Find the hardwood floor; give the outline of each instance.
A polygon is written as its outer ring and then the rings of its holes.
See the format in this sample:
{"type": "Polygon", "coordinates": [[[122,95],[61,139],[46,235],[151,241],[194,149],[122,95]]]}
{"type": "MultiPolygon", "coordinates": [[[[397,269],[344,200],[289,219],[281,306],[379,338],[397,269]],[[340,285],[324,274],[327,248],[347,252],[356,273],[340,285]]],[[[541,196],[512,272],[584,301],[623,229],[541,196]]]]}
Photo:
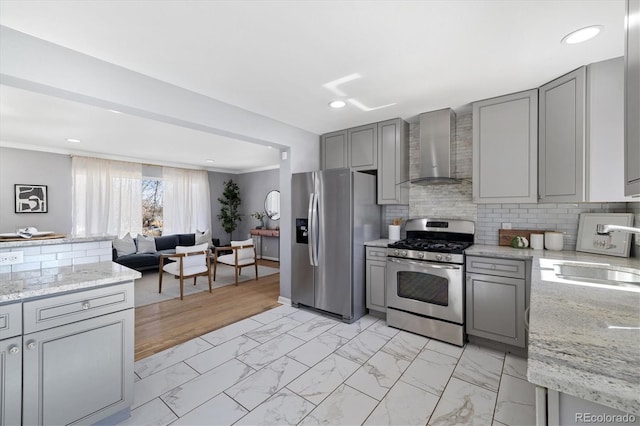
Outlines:
{"type": "MultiPolygon", "coordinates": [[[[135,361],[141,359],[219,328],[278,306],[280,273],[269,276],[241,283],[237,286],[230,285],[216,289],[211,293],[203,292],[187,296],[183,300],[175,299],[135,308],[135,361]]],[[[279,263],[265,260],[259,260],[260,265],[279,268],[279,263]]]]}

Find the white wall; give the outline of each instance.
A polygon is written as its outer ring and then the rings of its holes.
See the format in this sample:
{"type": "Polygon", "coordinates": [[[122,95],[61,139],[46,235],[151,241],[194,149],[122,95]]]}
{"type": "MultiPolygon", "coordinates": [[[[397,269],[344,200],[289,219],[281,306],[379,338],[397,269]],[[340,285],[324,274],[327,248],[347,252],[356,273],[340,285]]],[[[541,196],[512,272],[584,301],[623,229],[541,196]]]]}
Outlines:
{"type": "Polygon", "coordinates": [[[319,139],[317,135],[283,123],[126,69],[5,27],[0,26],[0,83],[6,85],[118,111],[212,133],[236,138],[265,145],[276,146],[288,154],[288,158],[281,161],[280,177],[283,211],[281,222],[281,296],[290,297],[290,247],[288,243],[291,234],[290,193],[291,173],[315,170],[319,168],[319,139]]]}
{"type": "Polygon", "coordinates": [[[67,155],[30,151],[0,147],[0,233],[14,232],[19,228],[30,226],[36,227],[39,231],[51,231],[68,235],[71,231],[71,158],[67,155]],[[48,186],[48,213],[15,213],[14,194],[14,184],[39,184],[48,186]]]}

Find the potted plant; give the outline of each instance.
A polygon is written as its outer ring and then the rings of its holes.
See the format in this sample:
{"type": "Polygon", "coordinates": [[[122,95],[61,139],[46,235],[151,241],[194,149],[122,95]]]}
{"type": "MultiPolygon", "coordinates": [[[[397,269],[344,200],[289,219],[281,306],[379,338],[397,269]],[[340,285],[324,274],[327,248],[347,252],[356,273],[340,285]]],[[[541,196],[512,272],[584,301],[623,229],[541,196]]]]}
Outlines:
{"type": "Polygon", "coordinates": [[[221,220],[224,231],[228,233],[230,241],[232,240],[232,232],[236,230],[238,222],[242,220],[242,216],[239,212],[239,208],[241,201],[238,185],[230,179],[229,181],[224,182],[224,190],[221,198],[217,198],[221,205],[220,213],[217,217],[221,220]]]}
{"type": "Polygon", "coordinates": [[[256,229],[261,229],[265,227],[264,221],[264,217],[267,215],[265,213],[260,211],[257,211],[253,213],[250,215],[259,221],[259,226],[256,226],[256,229]]]}

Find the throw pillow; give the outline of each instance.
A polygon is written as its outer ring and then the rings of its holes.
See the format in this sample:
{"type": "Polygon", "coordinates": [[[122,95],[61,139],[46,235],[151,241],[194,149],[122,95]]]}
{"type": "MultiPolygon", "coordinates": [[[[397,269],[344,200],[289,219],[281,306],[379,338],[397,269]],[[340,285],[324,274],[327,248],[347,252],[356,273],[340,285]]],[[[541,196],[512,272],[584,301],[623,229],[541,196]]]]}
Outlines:
{"type": "MultiPolygon", "coordinates": [[[[252,248],[246,248],[242,249],[238,249],[238,258],[239,260],[249,258],[253,258],[254,256],[254,249],[252,248]]],[[[248,240],[240,241],[231,241],[231,245],[232,247],[253,245],[253,239],[246,239],[248,240]]]]}
{"type": "Polygon", "coordinates": [[[195,237],[195,243],[196,245],[206,243],[208,244],[208,248],[212,248],[212,245],[211,232],[208,228],[206,231],[200,231],[196,228],[195,237]]]}
{"type": "Polygon", "coordinates": [[[112,241],[112,246],[116,249],[118,256],[122,256],[136,253],[136,246],[134,241],[129,232],[122,238],[117,238],[112,241]]]}
{"type": "Polygon", "coordinates": [[[138,234],[137,239],[137,254],[144,253],[156,253],[157,251],[155,242],[155,238],[152,236],[147,236],[138,234]]]}

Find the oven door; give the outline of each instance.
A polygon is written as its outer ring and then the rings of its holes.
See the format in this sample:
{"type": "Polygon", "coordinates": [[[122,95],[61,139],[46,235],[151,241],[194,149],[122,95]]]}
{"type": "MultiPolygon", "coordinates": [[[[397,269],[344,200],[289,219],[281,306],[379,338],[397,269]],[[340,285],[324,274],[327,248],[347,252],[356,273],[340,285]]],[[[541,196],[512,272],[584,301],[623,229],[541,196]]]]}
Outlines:
{"type": "Polygon", "coordinates": [[[464,313],[463,304],[464,296],[463,265],[434,263],[425,261],[418,261],[388,257],[386,281],[387,285],[387,306],[396,309],[429,317],[448,321],[460,324],[464,323],[464,313]]]}

